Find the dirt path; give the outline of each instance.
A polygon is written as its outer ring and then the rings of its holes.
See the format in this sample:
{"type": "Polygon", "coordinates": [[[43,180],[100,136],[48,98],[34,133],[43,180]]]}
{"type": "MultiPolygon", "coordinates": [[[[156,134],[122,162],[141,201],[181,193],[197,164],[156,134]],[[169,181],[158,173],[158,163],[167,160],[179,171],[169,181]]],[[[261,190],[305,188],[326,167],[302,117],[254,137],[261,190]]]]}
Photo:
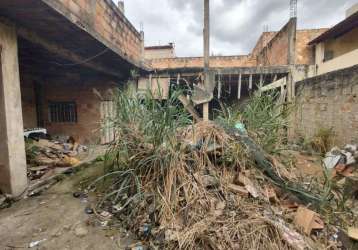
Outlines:
{"type": "Polygon", "coordinates": [[[49,190],[44,194],[38,197],[29,198],[14,204],[11,208],[0,210],[0,249],[15,249],[28,248],[30,243],[36,241],[45,240],[31,249],[39,249],[43,250],[48,249],[71,250],[94,249],[98,250],[125,249],[129,241],[125,239],[126,233],[107,229],[100,226],[92,216],[84,213],[84,209],[89,204],[78,199],[74,198],[72,194],[80,180],[92,176],[101,169],[97,167],[90,167],[76,175],[66,179],[49,190]]]}

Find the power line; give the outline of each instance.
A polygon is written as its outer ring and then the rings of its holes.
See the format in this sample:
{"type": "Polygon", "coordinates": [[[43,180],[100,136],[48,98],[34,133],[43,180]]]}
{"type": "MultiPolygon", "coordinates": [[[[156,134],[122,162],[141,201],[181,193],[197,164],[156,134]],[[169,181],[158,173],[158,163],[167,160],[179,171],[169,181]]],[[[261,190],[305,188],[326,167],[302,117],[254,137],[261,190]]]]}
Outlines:
{"type": "Polygon", "coordinates": [[[56,62],[52,62],[55,64],[61,66],[76,66],[84,64],[104,54],[108,51],[109,51],[109,48],[107,48],[105,49],[99,53],[80,62],[76,63],[65,64],[61,64],[56,62]]]}

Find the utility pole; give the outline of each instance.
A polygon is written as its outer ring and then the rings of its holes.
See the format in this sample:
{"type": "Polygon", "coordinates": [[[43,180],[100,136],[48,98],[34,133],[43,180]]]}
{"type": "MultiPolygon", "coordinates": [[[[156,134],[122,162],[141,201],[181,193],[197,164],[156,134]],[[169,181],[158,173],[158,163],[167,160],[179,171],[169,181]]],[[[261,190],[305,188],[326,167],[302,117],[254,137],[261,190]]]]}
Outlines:
{"type": "MultiPolygon", "coordinates": [[[[209,71],[210,63],[210,5],[209,0],[204,0],[204,28],[203,33],[204,53],[204,85],[207,91],[210,87],[210,75],[209,71]]],[[[203,117],[204,121],[208,121],[209,119],[209,102],[203,104],[203,117]]]]}

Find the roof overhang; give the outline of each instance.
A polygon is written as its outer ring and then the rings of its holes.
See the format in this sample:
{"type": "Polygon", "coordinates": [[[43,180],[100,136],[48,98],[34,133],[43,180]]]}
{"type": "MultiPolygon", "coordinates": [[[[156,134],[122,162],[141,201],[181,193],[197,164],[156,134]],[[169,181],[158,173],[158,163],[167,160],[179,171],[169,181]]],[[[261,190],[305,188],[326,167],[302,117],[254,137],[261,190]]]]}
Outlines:
{"type": "MultiPolygon", "coordinates": [[[[267,66],[263,67],[239,67],[217,68],[213,67],[209,69],[212,71],[218,74],[229,75],[233,75],[240,74],[247,75],[254,74],[252,75],[259,74],[285,74],[290,72],[289,67],[290,66],[267,66]]],[[[181,68],[159,69],[153,71],[150,73],[163,74],[196,74],[204,72],[204,68],[202,67],[183,67],[181,68]]]]}
{"type": "Polygon", "coordinates": [[[333,39],[341,36],[358,27],[358,12],[356,12],[356,13],[350,16],[330,29],[311,41],[310,40],[309,45],[314,45],[320,43],[329,39],[333,39]]]}
{"type": "Polygon", "coordinates": [[[60,13],[49,5],[47,1],[37,0],[0,0],[0,17],[4,19],[3,21],[9,21],[17,27],[19,39],[19,54],[20,60],[27,65],[33,65],[40,69],[42,68],[46,69],[49,67],[60,69],[67,69],[72,65],[77,67],[78,61],[83,61],[85,67],[89,60],[93,66],[91,70],[98,68],[100,73],[108,74],[118,79],[124,79],[128,77],[131,69],[136,69],[142,72],[147,72],[146,68],[141,66],[140,63],[135,63],[119,54],[116,49],[109,46],[100,41],[94,34],[84,29],[78,24],[71,22],[70,19],[60,13]],[[48,62],[55,61],[58,65],[52,65],[48,62]],[[57,50],[61,47],[61,51],[57,50]],[[73,58],[78,59],[74,61],[73,58]]]}

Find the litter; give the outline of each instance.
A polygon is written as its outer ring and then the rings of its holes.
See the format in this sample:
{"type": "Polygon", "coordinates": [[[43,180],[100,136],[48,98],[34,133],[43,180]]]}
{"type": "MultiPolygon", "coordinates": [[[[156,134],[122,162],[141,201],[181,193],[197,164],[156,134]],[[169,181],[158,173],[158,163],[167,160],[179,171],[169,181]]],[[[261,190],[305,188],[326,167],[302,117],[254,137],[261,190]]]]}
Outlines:
{"type": "Polygon", "coordinates": [[[235,193],[237,193],[241,195],[247,196],[249,193],[249,192],[246,188],[233,184],[229,184],[228,186],[229,190],[235,193]]]}
{"type": "Polygon", "coordinates": [[[34,241],[30,243],[29,244],[29,248],[33,248],[38,246],[42,243],[48,239],[41,239],[43,240],[34,241]]]}
{"type": "Polygon", "coordinates": [[[344,147],[344,150],[339,149],[341,148],[336,147],[332,148],[329,152],[327,152],[324,159],[323,160],[324,164],[327,169],[332,169],[336,167],[339,163],[348,166],[356,163],[358,159],[354,158],[358,155],[357,147],[358,149],[358,145],[351,145],[349,144],[344,147]]]}
{"type": "Polygon", "coordinates": [[[340,161],[342,158],[341,154],[333,154],[332,152],[328,152],[323,160],[324,166],[328,169],[332,169],[337,166],[337,165],[340,161]]]}
{"type": "Polygon", "coordinates": [[[297,226],[303,230],[303,232],[309,235],[311,234],[312,230],[322,230],[324,227],[324,223],[320,218],[318,214],[313,211],[308,209],[304,207],[299,207],[295,216],[294,222],[297,226]]]}
{"type": "Polygon", "coordinates": [[[353,239],[358,241],[358,228],[349,227],[348,230],[348,236],[353,239]]]}
{"type": "Polygon", "coordinates": [[[88,207],[86,207],[84,211],[85,211],[86,214],[94,214],[94,210],[92,208],[88,207]]]}

